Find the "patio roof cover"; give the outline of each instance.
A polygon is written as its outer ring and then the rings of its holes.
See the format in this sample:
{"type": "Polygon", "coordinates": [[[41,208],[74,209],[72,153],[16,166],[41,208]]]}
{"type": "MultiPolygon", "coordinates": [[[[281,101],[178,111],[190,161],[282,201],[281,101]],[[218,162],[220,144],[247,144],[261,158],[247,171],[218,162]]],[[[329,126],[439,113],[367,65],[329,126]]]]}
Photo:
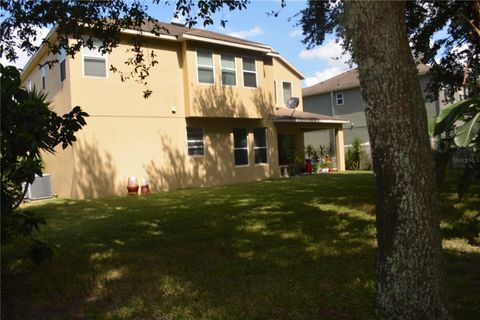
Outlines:
{"type": "Polygon", "coordinates": [[[283,108],[275,109],[275,112],[273,120],[277,128],[280,132],[293,130],[303,132],[327,129],[335,129],[335,139],[337,163],[337,167],[338,171],[345,171],[345,166],[343,124],[349,123],[348,120],[315,113],[305,112],[283,108]]]}
{"type": "Polygon", "coordinates": [[[314,113],[300,111],[283,108],[275,109],[274,121],[277,126],[293,126],[299,128],[301,128],[306,131],[313,130],[336,128],[340,127],[345,123],[349,123],[349,121],[345,119],[330,116],[314,113]]]}

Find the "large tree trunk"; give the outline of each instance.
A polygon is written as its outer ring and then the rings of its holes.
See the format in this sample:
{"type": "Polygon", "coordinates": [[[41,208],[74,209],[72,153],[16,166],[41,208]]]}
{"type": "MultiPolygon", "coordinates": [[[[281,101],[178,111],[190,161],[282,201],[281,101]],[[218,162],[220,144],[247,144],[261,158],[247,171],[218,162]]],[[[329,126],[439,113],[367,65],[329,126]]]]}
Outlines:
{"type": "Polygon", "coordinates": [[[376,189],[376,214],[378,253],[377,269],[378,273],[377,306],[381,317],[387,319],[441,319],[447,316],[442,299],[441,252],[441,241],[439,231],[439,223],[436,212],[436,192],[433,160],[427,130],[427,116],[416,68],[408,43],[405,26],[405,7],[403,2],[368,2],[346,1],[344,26],[351,41],[354,59],[358,66],[363,98],[367,102],[366,115],[372,151],[376,189]]]}

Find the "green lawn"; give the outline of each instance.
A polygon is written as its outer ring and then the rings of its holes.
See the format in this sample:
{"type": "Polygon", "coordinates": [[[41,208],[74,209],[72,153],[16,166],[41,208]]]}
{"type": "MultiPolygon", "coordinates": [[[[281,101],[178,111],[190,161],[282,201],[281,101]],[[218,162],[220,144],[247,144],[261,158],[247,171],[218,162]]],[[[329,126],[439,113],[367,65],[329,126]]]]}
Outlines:
{"type": "MultiPolygon", "coordinates": [[[[85,201],[56,200],[28,208],[49,221],[41,230],[41,237],[58,245],[59,249],[56,259],[36,267],[22,257],[21,242],[2,246],[2,319],[299,319],[374,319],[375,273],[375,241],[373,176],[369,173],[319,175],[222,187],[182,190],[143,197],[127,197],[85,201]]],[[[440,209],[444,239],[444,252],[450,308],[455,319],[475,319],[480,313],[480,248],[472,246],[461,238],[461,215],[472,214],[480,205],[480,200],[471,193],[462,204],[455,203],[455,187],[451,175],[440,195],[440,209]]]]}

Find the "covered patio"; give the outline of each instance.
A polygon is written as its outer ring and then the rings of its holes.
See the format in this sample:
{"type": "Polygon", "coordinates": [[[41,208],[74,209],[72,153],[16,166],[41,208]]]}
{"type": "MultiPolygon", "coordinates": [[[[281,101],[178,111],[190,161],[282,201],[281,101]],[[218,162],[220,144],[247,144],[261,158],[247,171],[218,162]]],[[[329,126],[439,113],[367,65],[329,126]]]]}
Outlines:
{"type": "Polygon", "coordinates": [[[335,135],[335,142],[336,164],[338,172],[345,171],[345,157],[344,144],[343,125],[349,122],[348,120],[314,113],[299,111],[284,108],[275,109],[274,122],[277,130],[279,151],[279,163],[282,164],[281,154],[282,144],[282,140],[289,139],[294,139],[295,149],[296,151],[304,156],[305,145],[304,144],[304,133],[310,131],[334,129],[335,135]]]}

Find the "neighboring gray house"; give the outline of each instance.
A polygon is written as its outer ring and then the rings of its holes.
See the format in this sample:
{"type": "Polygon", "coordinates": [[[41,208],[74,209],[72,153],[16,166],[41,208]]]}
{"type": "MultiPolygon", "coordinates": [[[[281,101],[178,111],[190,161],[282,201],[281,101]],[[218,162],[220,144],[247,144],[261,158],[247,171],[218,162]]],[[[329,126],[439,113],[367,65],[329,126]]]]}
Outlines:
{"type": "MultiPolygon", "coordinates": [[[[349,120],[351,122],[343,125],[344,129],[344,137],[345,145],[350,145],[355,137],[360,137],[364,143],[369,141],[368,133],[365,114],[365,104],[361,96],[359,79],[357,70],[353,69],[312,86],[303,89],[302,92],[303,97],[304,111],[309,112],[333,116],[349,120]]],[[[335,141],[333,134],[327,130],[309,132],[305,133],[305,145],[311,144],[316,148],[323,144],[328,146],[331,141],[335,141]]],[[[426,102],[427,115],[429,118],[438,115],[439,111],[443,104],[437,100],[433,102],[426,102]]],[[[418,70],[422,89],[424,91],[429,80],[427,73],[430,67],[426,65],[418,65],[418,70]]]]}

